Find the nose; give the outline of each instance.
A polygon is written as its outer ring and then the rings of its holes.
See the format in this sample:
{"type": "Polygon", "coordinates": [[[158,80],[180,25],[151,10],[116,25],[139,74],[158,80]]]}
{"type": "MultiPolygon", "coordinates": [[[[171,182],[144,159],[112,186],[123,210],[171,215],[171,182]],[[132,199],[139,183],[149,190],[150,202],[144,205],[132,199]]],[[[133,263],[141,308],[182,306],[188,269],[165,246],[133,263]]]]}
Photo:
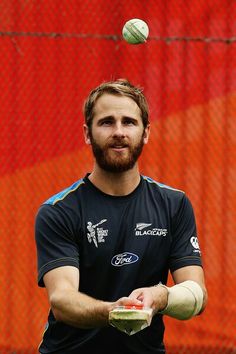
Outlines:
{"type": "Polygon", "coordinates": [[[124,128],[120,122],[117,122],[114,126],[113,136],[125,137],[123,136],[125,136],[124,129],[124,128]]]}

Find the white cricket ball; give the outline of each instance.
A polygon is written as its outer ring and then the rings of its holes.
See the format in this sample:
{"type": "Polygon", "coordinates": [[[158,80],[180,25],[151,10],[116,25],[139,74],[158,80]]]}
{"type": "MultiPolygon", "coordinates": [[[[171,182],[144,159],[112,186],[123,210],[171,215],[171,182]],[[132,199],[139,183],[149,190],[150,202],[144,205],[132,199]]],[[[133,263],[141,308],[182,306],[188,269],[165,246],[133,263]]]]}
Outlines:
{"type": "Polygon", "coordinates": [[[148,26],[146,22],[140,19],[132,19],[128,21],[127,21],[124,26],[122,30],[122,34],[124,39],[130,44],[140,44],[146,42],[146,40],[149,34],[149,30],[148,26]]]}

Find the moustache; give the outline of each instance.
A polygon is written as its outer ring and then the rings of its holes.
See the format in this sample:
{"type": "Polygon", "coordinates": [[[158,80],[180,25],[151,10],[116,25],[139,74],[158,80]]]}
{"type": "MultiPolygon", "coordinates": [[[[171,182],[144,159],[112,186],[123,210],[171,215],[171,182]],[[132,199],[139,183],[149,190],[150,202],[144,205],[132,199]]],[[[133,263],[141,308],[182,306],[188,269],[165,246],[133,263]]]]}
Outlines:
{"type": "Polygon", "coordinates": [[[116,138],[115,140],[113,137],[113,139],[107,142],[106,147],[111,148],[120,148],[129,147],[129,146],[128,142],[124,139],[116,138]]]}

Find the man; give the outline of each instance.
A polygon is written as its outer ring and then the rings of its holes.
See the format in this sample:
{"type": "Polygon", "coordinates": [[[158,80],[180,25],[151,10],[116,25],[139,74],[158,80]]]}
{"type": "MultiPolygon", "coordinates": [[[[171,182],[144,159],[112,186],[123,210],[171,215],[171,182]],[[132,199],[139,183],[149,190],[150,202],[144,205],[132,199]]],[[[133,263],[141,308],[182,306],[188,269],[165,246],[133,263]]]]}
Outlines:
{"type": "Polygon", "coordinates": [[[140,174],[137,160],[149,138],[150,128],[146,98],[140,89],[123,80],[105,82],[91,92],[85,103],[84,110],[85,120],[84,129],[85,143],[91,145],[95,160],[92,172],[60,193],[52,197],[41,206],[36,218],[36,240],[38,255],[38,285],[46,287],[51,308],[46,329],[39,349],[39,353],[69,354],[95,352],[118,354],[119,353],[165,353],[163,341],[164,327],[162,318],[164,314],[180,319],[188,319],[204,311],[207,297],[194,216],[191,204],[184,192],[168,187],[140,174]],[[150,326],[130,336],[109,325],[109,312],[117,306],[146,306],[152,309],[152,320],[150,326]],[[168,288],[165,286],[169,269],[176,285],[168,288]]]}

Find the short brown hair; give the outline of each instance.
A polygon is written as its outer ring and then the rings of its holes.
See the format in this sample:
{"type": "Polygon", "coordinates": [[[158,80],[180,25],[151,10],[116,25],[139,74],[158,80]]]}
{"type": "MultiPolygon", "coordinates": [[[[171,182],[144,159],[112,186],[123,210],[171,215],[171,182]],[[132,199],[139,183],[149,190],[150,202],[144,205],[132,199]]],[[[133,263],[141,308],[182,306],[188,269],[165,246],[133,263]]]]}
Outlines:
{"type": "Polygon", "coordinates": [[[142,94],[142,89],[132,85],[130,82],[124,79],[120,79],[118,80],[105,82],[101,84],[90,92],[90,93],[84,104],[84,111],[83,109],[86,124],[90,130],[91,129],[94,113],[94,107],[99,97],[106,93],[115,95],[120,96],[125,96],[130,98],[135,101],[139,108],[140,108],[142,120],[145,129],[149,123],[149,110],[147,101],[143,93],[142,94]]]}

